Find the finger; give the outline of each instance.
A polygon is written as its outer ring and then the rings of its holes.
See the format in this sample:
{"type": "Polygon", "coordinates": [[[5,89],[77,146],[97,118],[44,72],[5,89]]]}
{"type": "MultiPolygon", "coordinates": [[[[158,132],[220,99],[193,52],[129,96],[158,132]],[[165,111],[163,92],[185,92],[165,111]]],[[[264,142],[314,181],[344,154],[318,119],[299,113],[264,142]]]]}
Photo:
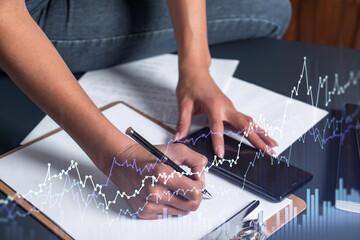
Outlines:
{"type": "Polygon", "coordinates": [[[169,145],[168,156],[178,165],[185,165],[191,169],[192,176],[197,180],[201,180],[204,181],[204,170],[208,162],[208,159],[204,156],[192,150],[186,146],[182,144],[175,144],[170,146],[169,145]]]}
{"type": "Polygon", "coordinates": [[[148,202],[143,208],[143,212],[148,213],[163,214],[165,209],[166,209],[167,214],[174,215],[184,215],[188,214],[189,211],[186,211],[179,209],[178,208],[163,204],[159,204],[152,202],[148,202]]]}
{"type": "Polygon", "coordinates": [[[249,117],[236,111],[234,111],[229,117],[229,122],[232,126],[241,131],[245,130],[244,131],[243,133],[254,147],[263,151],[270,155],[274,155],[275,153],[264,141],[253,128],[256,127],[253,120],[249,117]]]}
{"type": "Polygon", "coordinates": [[[139,212],[138,217],[146,219],[158,219],[160,215],[164,217],[164,213],[166,213],[165,217],[167,217],[167,215],[188,215],[189,213],[189,211],[185,211],[166,205],[162,204],[158,204],[150,202],[146,204],[141,212],[139,212]]]}
{"type": "Polygon", "coordinates": [[[184,101],[183,103],[179,104],[179,117],[176,129],[176,133],[174,137],[175,140],[177,140],[187,136],[189,130],[191,125],[191,120],[193,108],[193,104],[190,100],[188,101],[184,101]]]}
{"type": "Polygon", "coordinates": [[[157,186],[163,186],[167,188],[179,195],[189,200],[194,201],[201,199],[202,199],[202,191],[204,188],[204,184],[202,181],[196,180],[197,181],[192,180],[185,175],[180,174],[174,170],[167,166],[166,167],[170,168],[167,173],[167,177],[164,182],[161,180],[157,182],[157,186]]]}
{"type": "Polygon", "coordinates": [[[153,203],[166,205],[185,211],[195,211],[198,207],[201,201],[197,200],[198,201],[190,201],[170,190],[164,187],[157,186],[158,190],[157,189],[158,194],[153,194],[148,198],[150,202],[154,202],[153,203]]]}
{"type": "Polygon", "coordinates": [[[192,172],[188,175],[185,170],[180,173],[171,168],[171,167],[164,164],[158,165],[157,170],[156,168],[157,173],[160,177],[157,182],[157,184],[164,184],[169,189],[184,197],[189,200],[193,200],[202,199],[202,191],[205,187],[204,180],[204,169],[207,163],[207,158],[200,154],[190,149],[182,144],[175,144],[169,145],[166,152],[167,156],[179,166],[184,165],[189,166],[192,172]],[[192,176],[195,180],[190,179],[192,176]]]}
{"type": "Polygon", "coordinates": [[[274,155],[275,153],[275,151],[266,144],[259,136],[255,131],[251,131],[248,135],[247,138],[250,142],[251,143],[252,143],[254,147],[261,150],[269,155],[274,155]]]}
{"type": "Polygon", "coordinates": [[[278,146],[278,143],[267,134],[262,128],[258,127],[256,130],[256,131],[258,135],[266,144],[272,148],[278,146]]]}
{"type": "Polygon", "coordinates": [[[139,218],[143,219],[154,220],[159,219],[159,215],[158,214],[150,213],[140,212],[140,213],[136,215],[139,218]]]}
{"type": "Polygon", "coordinates": [[[224,141],[223,136],[224,128],[223,121],[222,121],[220,113],[214,113],[211,115],[207,117],[209,117],[209,121],[210,129],[212,133],[211,135],[212,139],[213,147],[215,153],[219,158],[223,158],[224,156],[224,141]]]}

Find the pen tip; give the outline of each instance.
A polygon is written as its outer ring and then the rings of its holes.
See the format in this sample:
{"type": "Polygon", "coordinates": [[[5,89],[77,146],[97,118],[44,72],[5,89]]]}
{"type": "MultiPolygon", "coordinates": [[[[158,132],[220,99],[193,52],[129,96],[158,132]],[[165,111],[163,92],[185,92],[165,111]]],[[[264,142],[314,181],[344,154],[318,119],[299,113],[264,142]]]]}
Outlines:
{"type": "Polygon", "coordinates": [[[128,127],[125,132],[127,135],[131,134],[133,131],[132,127],[128,127]]]}
{"type": "Polygon", "coordinates": [[[204,196],[206,196],[206,198],[210,199],[214,198],[213,197],[206,189],[204,190],[203,191],[204,196]]]}

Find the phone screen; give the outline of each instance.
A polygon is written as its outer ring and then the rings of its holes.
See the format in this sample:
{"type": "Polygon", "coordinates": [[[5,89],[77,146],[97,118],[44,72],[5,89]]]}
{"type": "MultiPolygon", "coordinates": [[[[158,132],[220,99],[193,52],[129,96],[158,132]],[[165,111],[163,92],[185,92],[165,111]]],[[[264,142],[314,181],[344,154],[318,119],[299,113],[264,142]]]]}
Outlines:
{"type": "Polygon", "coordinates": [[[214,162],[214,158],[215,154],[213,150],[211,136],[209,128],[203,128],[184,139],[197,139],[194,145],[194,141],[180,141],[191,149],[204,155],[208,158],[208,166],[211,166],[210,172],[220,175],[247,189],[254,191],[273,200],[279,201],[311,180],[313,175],[296,167],[288,164],[282,161],[278,162],[274,157],[273,161],[270,156],[259,154],[259,151],[246,145],[242,144],[239,151],[239,141],[224,135],[225,149],[224,159],[229,160],[222,163],[219,161],[214,162]],[[238,159],[237,161],[230,161],[238,159]]]}

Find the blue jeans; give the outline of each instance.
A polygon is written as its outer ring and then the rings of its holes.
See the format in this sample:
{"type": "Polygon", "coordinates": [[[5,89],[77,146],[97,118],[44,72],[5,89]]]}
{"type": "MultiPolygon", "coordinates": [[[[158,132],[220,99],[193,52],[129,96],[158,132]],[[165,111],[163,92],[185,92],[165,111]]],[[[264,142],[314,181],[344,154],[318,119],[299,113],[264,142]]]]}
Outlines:
{"type": "MultiPolygon", "coordinates": [[[[27,8],[34,19],[43,30],[73,72],[82,72],[111,66],[164,53],[176,51],[176,42],[166,0],[26,0],[27,8]]],[[[274,38],[280,38],[286,30],[291,17],[291,6],[288,0],[207,0],[207,20],[209,44],[218,43],[235,40],[265,37],[274,38]]]]}

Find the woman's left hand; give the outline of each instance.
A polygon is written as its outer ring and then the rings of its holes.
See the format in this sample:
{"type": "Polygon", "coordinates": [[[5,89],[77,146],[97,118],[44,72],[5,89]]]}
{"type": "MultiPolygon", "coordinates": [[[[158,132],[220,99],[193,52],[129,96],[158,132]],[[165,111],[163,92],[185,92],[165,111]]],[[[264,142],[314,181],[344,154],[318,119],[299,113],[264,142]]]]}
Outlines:
{"type": "Polygon", "coordinates": [[[224,126],[223,122],[227,122],[239,131],[244,130],[249,133],[246,138],[257,148],[267,152],[270,156],[276,153],[271,149],[277,145],[276,141],[270,138],[265,131],[256,125],[251,117],[245,115],[237,111],[232,103],[223,93],[218,87],[211,77],[207,67],[193,67],[189,68],[182,68],[179,72],[179,82],[176,90],[179,112],[179,118],[177,126],[177,132],[174,139],[181,139],[187,135],[191,125],[191,119],[192,115],[203,113],[207,114],[212,135],[213,148],[217,156],[221,158],[224,156],[224,140],[223,138],[224,126]],[[248,128],[254,128],[253,131],[248,128]]]}

